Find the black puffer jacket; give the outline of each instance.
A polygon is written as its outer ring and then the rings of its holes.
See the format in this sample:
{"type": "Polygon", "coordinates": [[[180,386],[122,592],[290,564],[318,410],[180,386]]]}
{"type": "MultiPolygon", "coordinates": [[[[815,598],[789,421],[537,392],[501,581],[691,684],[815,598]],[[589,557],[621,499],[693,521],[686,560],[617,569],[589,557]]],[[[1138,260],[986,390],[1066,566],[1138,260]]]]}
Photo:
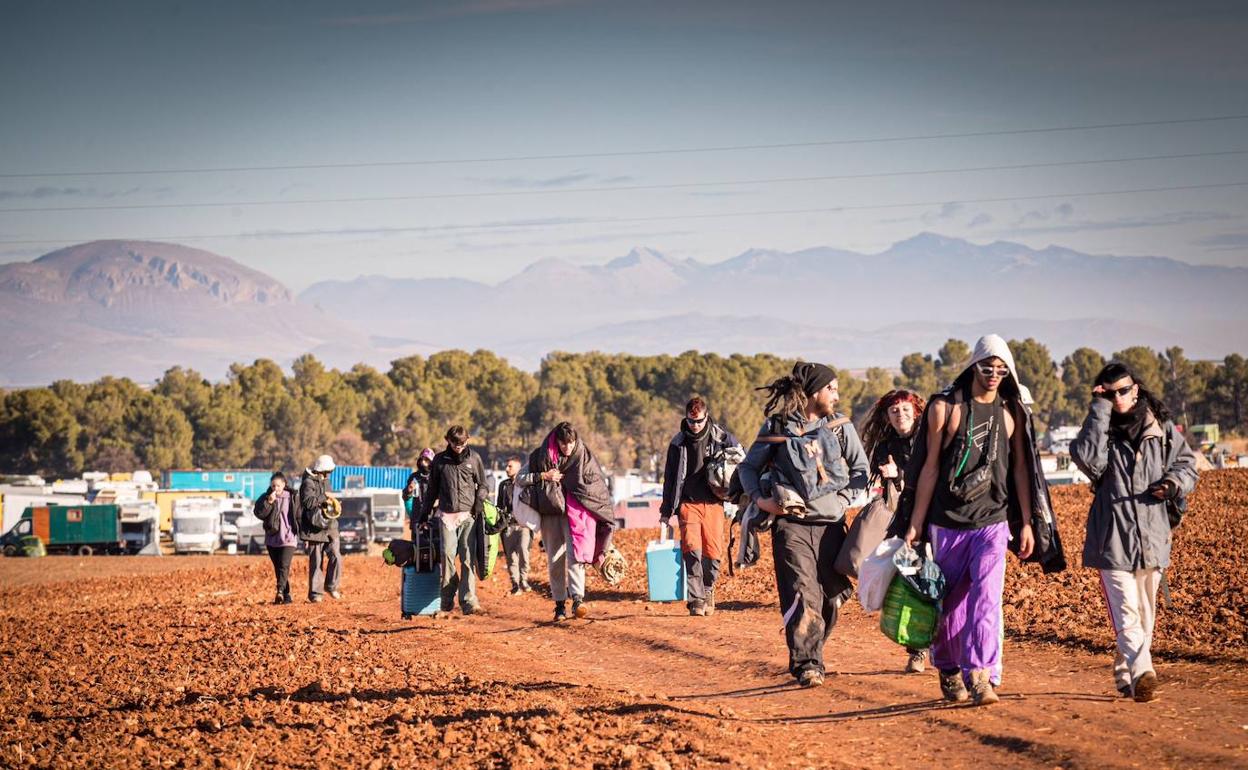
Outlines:
{"type": "Polygon", "coordinates": [[[428,487],[420,502],[419,524],[426,522],[436,505],[440,512],[467,512],[480,513],[489,492],[483,464],[479,456],[469,446],[458,456],[448,448],[436,455],[431,465],[428,487]]]}
{"type": "Polygon", "coordinates": [[[306,468],[302,475],[298,498],[299,502],[299,537],[307,542],[324,543],[330,540],[331,532],[337,531],[337,519],[332,519],[325,515],[329,492],[328,478],[306,468]]]}

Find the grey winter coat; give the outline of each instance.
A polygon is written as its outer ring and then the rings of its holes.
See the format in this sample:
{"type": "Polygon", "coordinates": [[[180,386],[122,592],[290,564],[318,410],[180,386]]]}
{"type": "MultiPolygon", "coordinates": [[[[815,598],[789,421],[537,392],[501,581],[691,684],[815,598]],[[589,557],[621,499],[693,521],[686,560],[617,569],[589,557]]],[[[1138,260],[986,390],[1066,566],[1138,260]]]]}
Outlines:
{"type": "MultiPolygon", "coordinates": [[[[759,438],[780,435],[801,441],[816,441],[820,446],[823,464],[829,476],[829,482],[821,488],[833,490],[807,501],[807,516],[797,521],[808,523],[825,523],[843,521],[845,512],[857,495],[867,487],[869,470],[868,461],[860,439],[852,423],[844,424],[845,450],[833,429],[827,427],[828,419],[822,418],[807,425],[795,415],[784,418],[781,435],[773,432],[773,419],[767,420],[760,431],[759,438]]],[[[778,444],[755,440],[746,454],[745,460],[738,466],[738,474],[744,490],[755,502],[766,495],[760,483],[760,477],[771,465],[781,448],[778,444]]]]}
{"type": "Polygon", "coordinates": [[[1129,441],[1111,438],[1109,431],[1112,405],[1107,399],[1094,398],[1082,428],[1070,447],[1071,459],[1092,480],[1096,490],[1088,518],[1083,560],[1083,566],[1098,569],[1129,571],[1168,567],[1170,562],[1171,532],[1165,501],[1145,492],[1151,484],[1166,478],[1175,484],[1181,497],[1194,490],[1197,479],[1196,456],[1172,422],[1159,423],[1150,412],[1138,452],[1129,441]]]}

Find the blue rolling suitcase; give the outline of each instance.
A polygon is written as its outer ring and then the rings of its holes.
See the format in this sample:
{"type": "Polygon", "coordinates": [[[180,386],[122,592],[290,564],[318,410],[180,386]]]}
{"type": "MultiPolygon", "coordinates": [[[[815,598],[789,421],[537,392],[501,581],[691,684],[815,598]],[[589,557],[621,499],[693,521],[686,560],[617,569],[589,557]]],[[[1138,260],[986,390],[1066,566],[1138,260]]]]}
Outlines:
{"type": "Polygon", "coordinates": [[[663,602],[686,601],[687,597],[683,560],[679,541],[669,538],[665,532],[659,540],[650,541],[646,549],[646,556],[648,595],[650,601],[663,602]]]}
{"type": "Polygon", "coordinates": [[[402,619],[407,620],[416,615],[434,615],[440,608],[440,571],[437,564],[437,555],[429,535],[418,533],[415,540],[415,558],[412,563],[402,567],[401,598],[402,619]]]}

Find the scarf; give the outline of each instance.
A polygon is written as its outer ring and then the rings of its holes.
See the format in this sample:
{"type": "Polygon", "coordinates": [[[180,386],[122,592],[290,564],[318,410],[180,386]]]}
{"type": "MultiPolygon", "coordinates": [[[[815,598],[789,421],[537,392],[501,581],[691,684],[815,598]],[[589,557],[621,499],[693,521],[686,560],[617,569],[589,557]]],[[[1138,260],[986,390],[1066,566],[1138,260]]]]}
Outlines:
{"type": "Polygon", "coordinates": [[[1139,399],[1130,411],[1123,413],[1111,411],[1110,420],[1110,436],[1116,440],[1130,442],[1133,447],[1138,448],[1149,419],[1150,412],[1144,399],[1139,399]]]}

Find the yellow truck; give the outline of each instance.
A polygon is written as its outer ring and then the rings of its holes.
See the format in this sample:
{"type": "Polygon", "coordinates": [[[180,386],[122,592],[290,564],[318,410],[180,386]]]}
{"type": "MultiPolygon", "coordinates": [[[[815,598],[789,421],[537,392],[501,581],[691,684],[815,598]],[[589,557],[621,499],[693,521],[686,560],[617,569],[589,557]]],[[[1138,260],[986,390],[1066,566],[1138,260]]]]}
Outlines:
{"type": "Polygon", "coordinates": [[[141,492],[141,499],[154,501],[159,509],[159,528],[162,535],[171,534],[173,526],[173,504],[175,500],[187,498],[212,498],[223,499],[228,497],[229,493],[222,490],[157,490],[141,492]]]}

